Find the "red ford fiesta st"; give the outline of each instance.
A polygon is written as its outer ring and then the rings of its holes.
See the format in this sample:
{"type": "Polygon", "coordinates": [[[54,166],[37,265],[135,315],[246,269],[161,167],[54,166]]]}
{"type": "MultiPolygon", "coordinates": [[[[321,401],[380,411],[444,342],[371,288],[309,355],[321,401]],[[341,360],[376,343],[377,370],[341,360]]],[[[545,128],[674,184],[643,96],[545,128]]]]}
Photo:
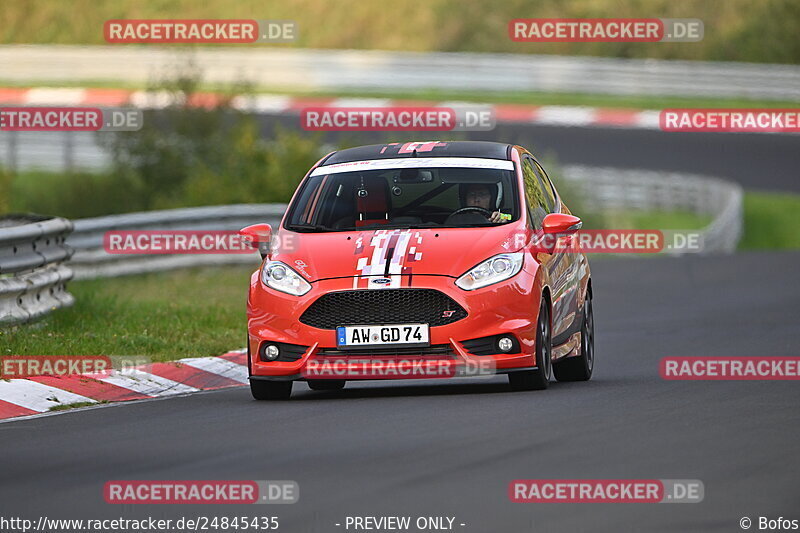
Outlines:
{"type": "Polygon", "coordinates": [[[532,154],[520,146],[489,142],[444,142],[432,141],[367,146],[337,151],[321,159],[302,180],[278,229],[261,223],[241,230],[241,234],[261,245],[263,263],[251,279],[248,301],[248,363],[252,395],[257,399],[287,399],[294,381],[303,380],[314,390],[340,390],[348,380],[441,378],[506,374],[513,390],[545,389],[553,373],[558,381],[589,380],[594,365],[592,288],[589,264],[582,253],[555,244],[571,239],[582,223],[566,207],[545,171],[532,154]]]}

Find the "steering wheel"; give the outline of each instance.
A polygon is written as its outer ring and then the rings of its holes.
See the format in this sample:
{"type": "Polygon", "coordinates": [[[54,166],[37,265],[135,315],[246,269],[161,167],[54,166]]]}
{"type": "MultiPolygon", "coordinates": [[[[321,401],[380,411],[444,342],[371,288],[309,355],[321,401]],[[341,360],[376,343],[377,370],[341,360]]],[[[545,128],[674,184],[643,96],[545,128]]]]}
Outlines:
{"type": "Polygon", "coordinates": [[[478,212],[483,215],[488,219],[492,216],[492,212],[486,209],[480,207],[472,206],[467,206],[469,207],[464,207],[457,210],[450,214],[448,218],[464,212],[474,211],[478,212]]]}

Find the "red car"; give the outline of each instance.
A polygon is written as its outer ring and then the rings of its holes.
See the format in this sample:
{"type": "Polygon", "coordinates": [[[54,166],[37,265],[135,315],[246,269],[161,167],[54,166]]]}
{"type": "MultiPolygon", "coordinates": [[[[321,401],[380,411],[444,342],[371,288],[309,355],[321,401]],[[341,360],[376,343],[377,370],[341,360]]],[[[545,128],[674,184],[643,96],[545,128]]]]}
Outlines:
{"type": "Polygon", "coordinates": [[[523,147],[491,142],[430,142],[364,146],[331,153],[314,165],[299,186],[277,231],[262,223],[242,229],[241,234],[260,244],[264,262],[252,276],[247,305],[248,327],[248,363],[252,395],[257,399],[288,399],[294,381],[303,380],[314,390],[340,390],[348,380],[426,378],[507,374],[513,390],[546,389],[553,373],[558,381],[589,380],[594,362],[591,270],[583,253],[560,245],[580,228],[581,220],[571,214],[539,162],[523,147]]]}

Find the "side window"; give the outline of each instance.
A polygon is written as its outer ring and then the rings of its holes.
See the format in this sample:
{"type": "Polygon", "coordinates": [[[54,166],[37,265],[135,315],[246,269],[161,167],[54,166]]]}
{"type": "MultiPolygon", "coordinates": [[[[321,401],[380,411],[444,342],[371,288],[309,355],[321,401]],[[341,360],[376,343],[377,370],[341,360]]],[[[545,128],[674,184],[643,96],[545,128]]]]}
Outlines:
{"type": "Polygon", "coordinates": [[[539,164],[534,161],[534,168],[541,184],[544,195],[547,212],[550,213],[554,212],[556,201],[556,199],[552,185],[545,171],[539,164]]]}
{"type": "Polygon", "coordinates": [[[312,207],[315,199],[319,196],[321,189],[320,182],[328,178],[326,177],[312,177],[305,183],[292,211],[291,219],[291,223],[296,224],[306,224],[310,223],[314,215],[312,207]]]}
{"type": "Polygon", "coordinates": [[[532,220],[535,229],[540,229],[544,218],[548,212],[546,199],[542,184],[535,169],[535,165],[530,157],[523,155],[522,162],[523,180],[524,178],[526,200],[532,220]]]}

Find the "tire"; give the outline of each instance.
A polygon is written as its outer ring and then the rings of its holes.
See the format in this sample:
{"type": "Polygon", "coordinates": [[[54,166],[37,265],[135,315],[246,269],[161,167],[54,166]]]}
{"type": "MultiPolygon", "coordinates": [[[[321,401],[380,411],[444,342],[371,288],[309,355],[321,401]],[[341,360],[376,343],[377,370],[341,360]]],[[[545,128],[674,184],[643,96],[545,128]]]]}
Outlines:
{"type": "Polygon", "coordinates": [[[586,381],[590,379],[593,373],[594,359],[594,327],[592,303],[591,296],[588,294],[584,304],[583,321],[581,329],[581,355],[566,359],[553,365],[554,374],[557,380],[565,382],[576,381],[586,381]]]}
{"type": "Polygon", "coordinates": [[[251,379],[250,382],[251,393],[254,399],[259,400],[288,400],[291,394],[293,381],[274,381],[251,379]]]}
{"type": "Polygon", "coordinates": [[[550,380],[552,368],[551,359],[552,348],[551,343],[551,324],[547,302],[543,299],[540,305],[539,314],[537,322],[536,351],[536,357],[537,369],[513,372],[508,373],[508,377],[511,388],[515,391],[542,390],[547,388],[550,380]]]}
{"type": "Polygon", "coordinates": [[[308,380],[307,383],[310,388],[315,391],[327,391],[340,390],[345,387],[346,381],[344,380],[318,380],[314,379],[312,380],[308,380]]]}

